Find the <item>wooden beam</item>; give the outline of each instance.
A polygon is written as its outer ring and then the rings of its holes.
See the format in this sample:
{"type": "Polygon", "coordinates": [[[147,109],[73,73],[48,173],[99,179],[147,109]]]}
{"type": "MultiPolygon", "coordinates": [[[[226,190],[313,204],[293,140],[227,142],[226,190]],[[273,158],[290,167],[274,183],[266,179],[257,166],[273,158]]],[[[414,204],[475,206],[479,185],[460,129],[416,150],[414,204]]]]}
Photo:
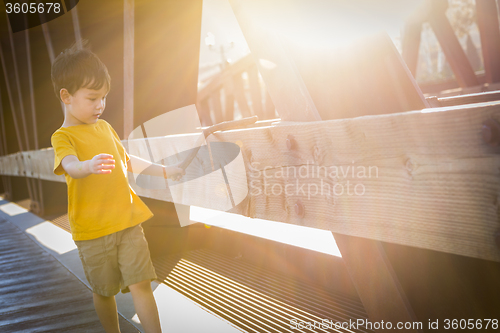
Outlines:
{"type": "MultiPolygon", "coordinates": [[[[461,87],[470,87],[478,85],[478,81],[476,77],[473,69],[452,28],[450,23],[444,12],[440,10],[435,10],[429,16],[429,22],[438,40],[448,62],[455,75],[458,82],[461,87]]],[[[440,6],[440,1],[436,1],[436,6],[440,6]]]]}
{"type": "MultiPolygon", "coordinates": [[[[293,123],[213,133],[211,142],[230,142],[240,144],[246,165],[249,194],[247,205],[242,211],[248,216],[329,230],[338,233],[488,260],[500,261],[500,252],[495,244],[494,237],[499,221],[498,215],[500,148],[487,146],[482,140],[481,132],[484,121],[491,118],[500,121],[500,102],[493,102],[394,114],[317,122],[293,123]],[[313,183],[321,187],[321,180],[331,188],[337,184],[337,193],[316,193],[313,183]],[[301,218],[295,214],[295,203],[302,200],[305,215],[301,218]],[[288,194],[274,195],[271,187],[285,189],[286,184],[293,184],[288,189],[288,194]],[[363,184],[365,191],[363,195],[352,194],[356,184],[363,184]],[[289,150],[286,143],[291,134],[296,142],[293,150],[289,150]],[[264,191],[264,179],[267,185],[267,195],[264,191]],[[340,195],[340,184],[345,190],[340,195]],[[326,168],[329,177],[324,177],[326,168]],[[348,192],[347,180],[351,184],[348,192]]],[[[148,139],[158,156],[172,156],[192,147],[198,138],[198,134],[148,139]]],[[[32,153],[33,177],[64,182],[64,178],[53,174],[53,149],[43,149],[32,153]]],[[[189,205],[197,197],[206,195],[204,208],[215,208],[213,188],[201,190],[186,183],[184,204],[189,205]]],[[[6,175],[19,175],[19,167],[12,155],[0,158],[0,171],[6,175]]],[[[139,195],[160,200],[173,201],[165,191],[135,187],[139,195]]],[[[25,166],[28,175],[32,171],[25,166]]]]}
{"type": "Polygon", "coordinates": [[[127,138],[134,129],[134,37],[134,7],[135,5],[134,0],[124,0],[124,137],[127,138]]]}
{"type": "Polygon", "coordinates": [[[309,121],[312,119],[317,121],[321,120],[319,113],[299,73],[293,60],[288,53],[283,38],[278,33],[272,30],[267,30],[259,24],[252,20],[252,15],[256,15],[256,9],[249,1],[241,0],[231,0],[230,3],[250,49],[259,71],[263,77],[271,97],[283,121],[309,121]],[[300,109],[300,113],[295,111],[300,109]]]}
{"type": "Polygon", "coordinates": [[[479,29],[481,41],[481,45],[483,57],[486,78],[486,82],[489,83],[500,82],[500,34],[497,5],[494,0],[476,0],[476,6],[477,24],[479,29]]]}
{"type": "Polygon", "coordinates": [[[252,116],[250,108],[248,104],[244,89],[243,82],[242,73],[236,74],[238,75],[233,76],[233,92],[236,100],[238,104],[238,108],[243,118],[249,117],[252,116]]]}
{"type": "Polygon", "coordinates": [[[422,22],[406,22],[404,29],[402,43],[402,56],[412,75],[416,78],[420,44],[422,27],[422,22]]]}

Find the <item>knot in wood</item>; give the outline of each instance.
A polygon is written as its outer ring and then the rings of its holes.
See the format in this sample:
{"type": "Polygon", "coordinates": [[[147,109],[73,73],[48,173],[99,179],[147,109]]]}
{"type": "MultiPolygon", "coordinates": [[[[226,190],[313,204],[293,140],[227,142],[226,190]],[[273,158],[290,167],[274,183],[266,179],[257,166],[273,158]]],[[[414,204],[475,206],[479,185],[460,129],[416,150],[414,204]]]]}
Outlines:
{"type": "Polygon", "coordinates": [[[303,218],[304,216],[304,208],[302,203],[299,199],[294,206],[295,212],[300,218],[303,218]]]}
{"type": "Polygon", "coordinates": [[[319,147],[319,146],[315,145],[317,146],[314,146],[313,153],[314,160],[316,163],[320,163],[321,155],[321,151],[319,147]]]}
{"type": "Polygon", "coordinates": [[[484,122],[483,121],[482,131],[482,135],[483,141],[491,146],[496,147],[500,142],[500,125],[496,120],[492,119],[489,119],[484,122]]]}
{"type": "Polygon", "coordinates": [[[286,141],[286,145],[288,150],[292,150],[296,149],[296,142],[293,136],[294,135],[288,135],[286,141]]]}
{"type": "Polygon", "coordinates": [[[415,166],[415,165],[411,159],[408,159],[406,163],[406,168],[409,173],[410,173],[414,170],[415,166]]]}

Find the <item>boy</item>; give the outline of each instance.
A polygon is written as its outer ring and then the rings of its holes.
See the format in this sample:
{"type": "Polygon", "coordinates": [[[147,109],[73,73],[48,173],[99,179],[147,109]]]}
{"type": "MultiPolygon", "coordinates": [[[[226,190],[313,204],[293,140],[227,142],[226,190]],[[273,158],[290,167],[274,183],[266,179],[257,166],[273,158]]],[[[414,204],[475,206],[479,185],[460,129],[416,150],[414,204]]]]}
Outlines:
{"type": "MultiPolygon", "coordinates": [[[[135,308],[145,332],[161,332],[157,308],[150,284],[156,277],[141,224],[153,215],[147,207],[130,187],[127,178],[127,169],[131,169],[131,158],[138,165],[152,165],[147,161],[127,154],[116,133],[106,121],[99,119],[104,110],[106,97],[110,89],[110,78],[106,67],[95,54],[86,48],[79,50],[76,44],[58,56],[52,66],[51,76],[56,95],[64,104],[64,123],[52,136],[51,140],[55,155],[54,174],[64,174],[68,188],[68,214],[73,238],[77,246],[86,277],[92,288],[95,309],[106,332],[120,332],[115,297],[119,290],[132,293],[135,308]]],[[[174,166],[165,167],[155,164],[147,169],[148,174],[178,179],[184,174],[184,170],[174,166]]]]}

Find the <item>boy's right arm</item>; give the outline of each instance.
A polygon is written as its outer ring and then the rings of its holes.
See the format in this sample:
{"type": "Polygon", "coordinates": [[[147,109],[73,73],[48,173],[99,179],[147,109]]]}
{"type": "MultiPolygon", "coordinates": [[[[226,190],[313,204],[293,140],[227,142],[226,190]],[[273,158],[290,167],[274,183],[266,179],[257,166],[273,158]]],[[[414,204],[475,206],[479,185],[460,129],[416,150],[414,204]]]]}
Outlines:
{"type": "Polygon", "coordinates": [[[62,159],[61,164],[66,173],[72,178],[77,179],[84,178],[92,174],[110,174],[115,167],[115,162],[112,155],[108,154],[99,154],[95,156],[90,160],[81,161],[74,155],[67,155],[62,159]]]}

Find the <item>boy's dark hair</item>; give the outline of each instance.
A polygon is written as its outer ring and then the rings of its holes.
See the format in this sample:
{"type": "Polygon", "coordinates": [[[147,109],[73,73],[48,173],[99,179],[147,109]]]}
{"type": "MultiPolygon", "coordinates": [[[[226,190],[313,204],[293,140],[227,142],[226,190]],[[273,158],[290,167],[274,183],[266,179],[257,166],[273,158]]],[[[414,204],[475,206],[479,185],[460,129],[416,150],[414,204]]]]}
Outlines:
{"type": "Polygon", "coordinates": [[[101,61],[88,47],[88,41],[85,40],[82,42],[83,48],[79,49],[77,43],[73,45],[59,54],[52,65],[51,76],[56,96],[60,99],[60,90],[65,87],[72,96],[79,88],[85,88],[97,90],[101,89],[104,84],[109,92],[110,86],[110,77],[107,68],[101,61]]]}

